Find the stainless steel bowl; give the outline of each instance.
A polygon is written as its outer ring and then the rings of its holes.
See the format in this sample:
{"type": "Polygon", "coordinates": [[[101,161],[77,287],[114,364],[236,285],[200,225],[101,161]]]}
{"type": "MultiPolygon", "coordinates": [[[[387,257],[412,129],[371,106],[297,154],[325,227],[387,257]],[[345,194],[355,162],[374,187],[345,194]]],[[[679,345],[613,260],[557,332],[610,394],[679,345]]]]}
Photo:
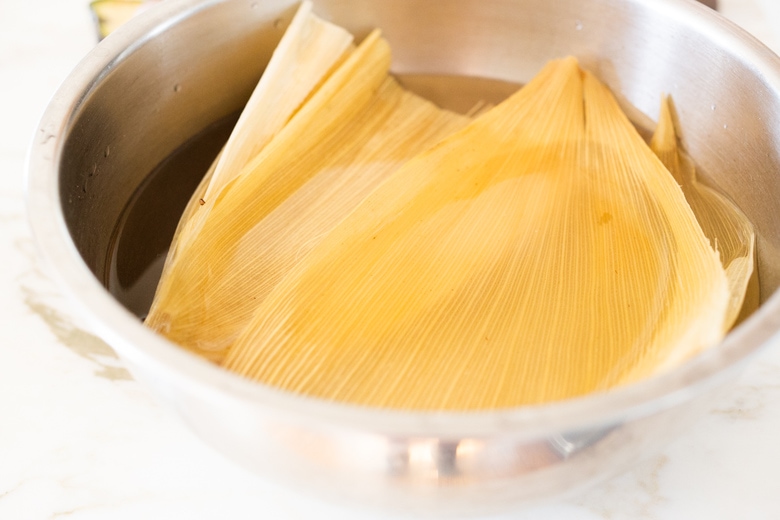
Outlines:
{"type": "Polygon", "coordinates": [[[686,147],[712,182],[732,197],[756,225],[762,306],[720,345],[668,374],[608,393],[548,405],[478,413],[413,413],[360,408],[291,395],[241,379],[191,355],[148,330],[103,287],[111,236],[123,207],[153,167],[198,131],[238,110],[249,95],[293,11],[295,0],[171,0],[137,18],[104,41],[84,59],[56,94],[42,120],[29,156],[29,214],[40,248],[62,286],[137,376],[183,417],[196,433],[230,458],[260,474],[337,500],[411,512],[471,514],[502,510],[585,486],[617,473],[641,457],[651,455],[695,419],[723,383],[734,377],[739,366],[778,330],[780,299],[775,293],[780,276],[780,60],[757,41],[707,8],[688,0],[439,0],[316,0],[315,11],[362,36],[379,25],[394,48],[394,71],[407,74],[468,75],[524,83],[549,59],[572,54],[607,82],[624,102],[655,118],[661,92],[674,95],[686,147]]]}

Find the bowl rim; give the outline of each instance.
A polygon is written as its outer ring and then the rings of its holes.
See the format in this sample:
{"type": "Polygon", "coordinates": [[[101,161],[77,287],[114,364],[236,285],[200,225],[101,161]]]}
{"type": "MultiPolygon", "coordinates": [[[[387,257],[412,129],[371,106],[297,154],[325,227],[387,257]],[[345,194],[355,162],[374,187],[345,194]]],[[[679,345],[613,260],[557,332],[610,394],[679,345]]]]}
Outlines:
{"type": "MultiPolygon", "coordinates": [[[[118,29],[89,52],[58,89],[42,117],[27,154],[26,173],[28,219],[40,253],[59,287],[67,294],[77,313],[87,317],[88,325],[134,367],[143,367],[148,377],[157,378],[212,403],[236,402],[311,422],[312,418],[324,425],[419,438],[447,438],[478,437],[507,434],[538,437],[590,427],[607,426],[649,415],[689,400],[730,378],[780,330],[780,291],[776,291],[750,317],[727,335],[723,342],[665,374],[604,392],[546,404],[494,410],[453,412],[377,409],[297,395],[244,379],[190,353],[143,326],[141,322],[110,295],[88,268],[70,237],[63,215],[58,182],[58,170],[66,139],[83,102],[109,71],[151,38],[194,14],[232,0],[170,0],[151,8],[118,29]]],[[[780,98],[780,59],[759,41],[717,13],[691,0],[626,0],[672,17],[727,47],[744,63],[748,64],[780,98]]]]}

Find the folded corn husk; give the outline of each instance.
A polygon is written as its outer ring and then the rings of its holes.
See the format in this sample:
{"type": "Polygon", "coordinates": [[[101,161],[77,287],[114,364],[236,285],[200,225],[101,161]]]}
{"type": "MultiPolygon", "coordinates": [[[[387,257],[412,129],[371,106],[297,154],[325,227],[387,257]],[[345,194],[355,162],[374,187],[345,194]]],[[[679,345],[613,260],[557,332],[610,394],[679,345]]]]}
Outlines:
{"type": "Polygon", "coordinates": [[[671,98],[665,96],[662,100],[658,125],[650,143],[651,148],[682,187],[683,192],[703,231],[710,241],[713,248],[718,251],[729,282],[730,297],[727,316],[724,324],[728,329],[737,321],[741,313],[748,314],[758,307],[758,292],[757,279],[754,262],[755,234],[752,225],[745,215],[726,197],[698,181],[694,162],[678,146],[678,141],[672,114],[671,98]]]}
{"type": "Polygon", "coordinates": [[[327,78],[338,65],[351,53],[353,36],[342,28],[324,21],[312,13],[312,4],[308,1],[303,1],[277,47],[268,65],[245,107],[228,141],[212,167],[195,193],[181,222],[174,242],[176,246],[169,256],[169,264],[180,249],[197,236],[204,221],[213,206],[215,196],[232,180],[239,175],[250,160],[256,157],[327,78]]]}
{"type": "MultiPolygon", "coordinates": [[[[213,196],[206,188],[202,209],[191,201],[177,234],[174,252],[165,269],[147,324],[176,342],[218,362],[267,293],[286,272],[381,181],[410,158],[467,123],[467,118],[442,110],[401,88],[388,74],[390,55],[386,42],[375,32],[347,57],[276,134],[267,139],[268,132],[258,132],[268,143],[242,168],[239,176],[218,175],[229,154],[231,142],[245,143],[237,146],[242,152],[248,139],[231,139],[208,182],[210,187],[223,183],[213,196]]],[[[257,125],[258,111],[255,106],[246,126],[257,125]]],[[[281,62],[295,64],[295,55],[281,62]]]]}
{"type": "Polygon", "coordinates": [[[253,94],[244,109],[229,140],[226,145],[205,194],[206,201],[216,194],[241,171],[248,162],[256,156],[287,123],[293,115],[351,52],[353,36],[342,28],[324,21],[313,14],[311,2],[305,1],[301,5],[277,48],[253,94]]]}
{"type": "Polygon", "coordinates": [[[468,410],[533,404],[576,396],[646,377],[719,341],[725,333],[730,296],[725,272],[673,177],[647,147],[604,86],[569,58],[551,63],[521,91],[428,151],[412,159],[370,195],[278,283],[260,305],[223,364],[248,377],[292,392],[366,405],[397,408],[468,410]]]}

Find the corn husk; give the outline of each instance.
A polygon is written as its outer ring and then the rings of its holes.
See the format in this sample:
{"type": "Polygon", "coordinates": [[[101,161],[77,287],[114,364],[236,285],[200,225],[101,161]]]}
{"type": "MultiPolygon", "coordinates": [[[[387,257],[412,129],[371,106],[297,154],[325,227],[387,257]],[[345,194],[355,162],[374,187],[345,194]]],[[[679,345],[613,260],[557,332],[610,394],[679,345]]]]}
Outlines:
{"type": "Polygon", "coordinates": [[[312,13],[312,2],[304,1],[300,6],[243,111],[225,147],[203,199],[207,201],[236,176],[249,161],[255,157],[286,124],[292,116],[317,89],[317,88],[348,55],[352,48],[353,36],[341,27],[324,21],[312,13]]]}
{"type": "MultiPolygon", "coordinates": [[[[294,264],[391,173],[410,158],[467,123],[468,118],[442,110],[399,87],[388,75],[390,56],[388,44],[376,32],[369,36],[311,96],[283,129],[214,197],[204,203],[208,211],[203,218],[199,210],[184,216],[189,220],[181,234],[198,230],[186,243],[179,236],[175,261],[166,269],[147,323],[174,341],[218,362],[251,317],[257,305],[294,264]]],[[[213,185],[220,166],[211,181],[213,185]]]]}
{"type": "Polygon", "coordinates": [[[699,182],[693,160],[679,148],[672,110],[671,99],[666,96],[662,99],[658,126],[653,135],[650,146],[680,185],[691,208],[714,249],[718,251],[729,282],[730,296],[727,317],[724,324],[728,329],[737,322],[740,314],[747,315],[758,307],[758,292],[757,279],[754,263],[755,234],[751,223],[736,205],[719,192],[699,182]]]}
{"type": "Polygon", "coordinates": [[[438,145],[410,160],[367,198],[278,283],[261,304],[225,359],[224,366],[255,380],[296,393],[364,405],[408,409],[468,410],[516,406],[568,398],[638,380],[721,340],[729,298],[728,283],[718,257],[700,228],[678,185],[630,124],[607,89],[570,58],[553,62],[522,90],[438,145]]]}
{"type": "Polygon", "coordinates": [[[144,3],[151,4],[151,1],[144,2],[143,0],[92,0],[89,4],[96,27],[99,40],[102,40],[132,18],[146,7],[144,3]]]}
{"type": "Polygon", "coordinates": [[[326,22],[313,14],[311,1],[303,1],[273,54],[271,59],[238,120],[212,171],[207,175],[208,181],[202,195],[197,199],[198,205],[190,203],[186,220],[182,219],[181,232],[177,237],[176,246],[170,256],[175,256],[178,250],[197,236],[213,205],[215,196],[231,181],[242,172],[247,163],[258,155],[289,121],[304,103],[348,56],[353,51],[352,35],[339,26],[326,22]]]}

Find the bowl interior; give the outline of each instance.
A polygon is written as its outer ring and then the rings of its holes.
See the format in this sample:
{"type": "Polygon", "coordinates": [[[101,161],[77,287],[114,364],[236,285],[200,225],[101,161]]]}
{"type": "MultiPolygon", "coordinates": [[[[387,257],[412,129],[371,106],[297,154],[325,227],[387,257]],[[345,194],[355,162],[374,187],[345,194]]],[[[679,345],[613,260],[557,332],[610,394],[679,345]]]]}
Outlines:
{"type": "MultiPolygon", "coordinates": [[[[459,0],[444,3],[386,0],[369,3],[323,0],[314,3],[316,12],[347,27],[359,37],[379,25],[394,49],[393,72],[412,78],[465,76],[522,85],[550,59],[572,54],[607,82],[639,124],[652,124],[662,92],[672,95],[679,114],[683,142],[711,184],[730,196],[757,227],[761,295],[764,300],[778,288],[780,224],[777,208],[780,192],[778,141],[778,95],[724,34],[708,34],[706,23],[722,23],[704,9],[689,5],[684,17],[674,3],[604,0],[597,2],[518,0],[495,0],[487,10],[481,1],[459,0]]],[[[183,204],[226,136],[225,127],[246,101],[295,9],[294,1],[206,3],[183,13],[176,21],[136,39],[88,89],[76,110],[61,158],[59,187],[63,214],[74,243],[93,274],[107,286],[111,280],[120,301],[141,316],[147,303],[131,287],[153,285],[159,265],[148,270],[149,258],[159,260],[183,204]],[[160,212],[147,214],[146,223],[161,222],[165,229],[160,238],[141,245],[136,238],[118,251],[115,231],[130,200],[154,169],[183,146],[188,150],[178,164],[179,178],[152,186],[160,212]],[[121,281],[114,271],[119,262],[121,281]],[[215,30],[230,25],[231,31],[215,30]]],[[[458,85],[444,82],[437,89],[425,87],[421,90],[447,98],[458,85]]]]}

